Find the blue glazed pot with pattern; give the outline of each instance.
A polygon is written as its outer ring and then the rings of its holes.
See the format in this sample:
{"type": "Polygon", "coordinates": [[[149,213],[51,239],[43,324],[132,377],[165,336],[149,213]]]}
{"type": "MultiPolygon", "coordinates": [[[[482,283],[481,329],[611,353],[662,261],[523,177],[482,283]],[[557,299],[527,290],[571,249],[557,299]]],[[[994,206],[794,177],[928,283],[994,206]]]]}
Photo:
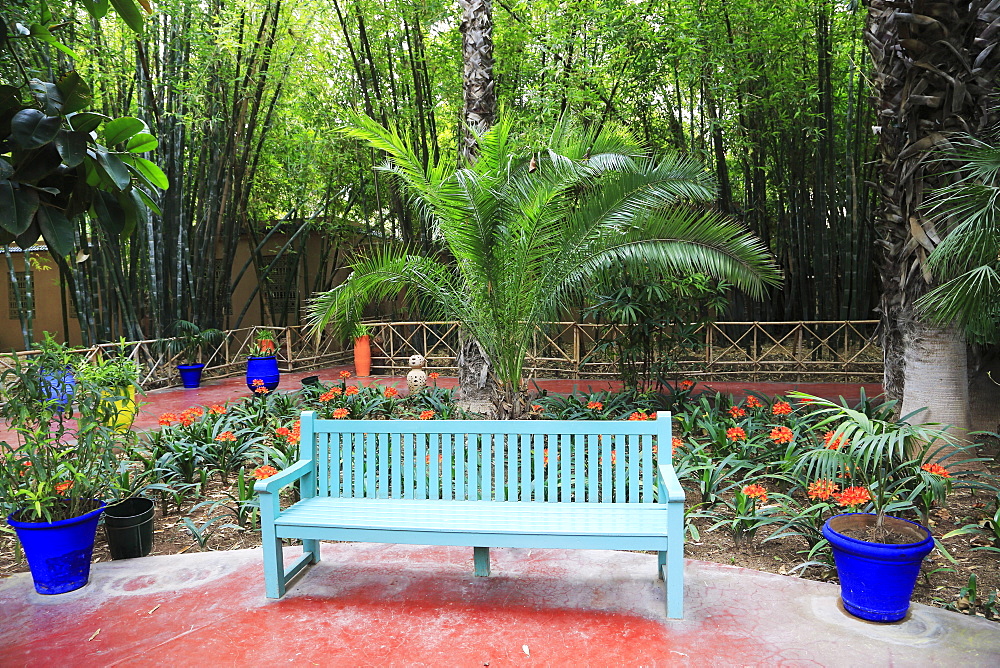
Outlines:
{"type": "Polygon", "coordinates": [[[6,521],[14,528],[24,550],[36,591],[40,594],[47,595],[66,593],[83,587],[89,580],[91,561],[99,518],[105,507],[105,503],[95,501],[95,509],[81,516],[53,522],[26,522],[16,519],[21,511],[11,514],[6,521]]]}

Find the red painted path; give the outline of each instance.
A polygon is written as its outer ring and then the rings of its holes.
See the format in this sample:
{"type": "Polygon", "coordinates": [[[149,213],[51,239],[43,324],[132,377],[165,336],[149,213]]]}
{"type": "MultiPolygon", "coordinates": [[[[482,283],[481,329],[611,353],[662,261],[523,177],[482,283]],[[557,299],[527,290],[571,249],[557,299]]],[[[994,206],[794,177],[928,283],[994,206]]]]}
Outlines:
{"type": "MultiPolygon", "coordinates": [[[[95,565],[88,586],[73,593],[44,597],[34,593],[28,573],[0,580],[0,666],[195,666],[493,666],[1000,666],[1000,633],[995,623],[917,604],[904,622],[877,626],[856,619],[839,609],[837,586],[704,562],[686,561],[685,619],[665,619],[663,586],[655,580],[656,556],[629,552],[493,549],[493,576],[474,578],[471,548],[336,543],[323,545],[323,560],[294,582],[282,600],[264,598],[260,550],[157,556],[95,565]]],[[[286,548],[286,558],[293,558],[299,548],[286,548]]]]}

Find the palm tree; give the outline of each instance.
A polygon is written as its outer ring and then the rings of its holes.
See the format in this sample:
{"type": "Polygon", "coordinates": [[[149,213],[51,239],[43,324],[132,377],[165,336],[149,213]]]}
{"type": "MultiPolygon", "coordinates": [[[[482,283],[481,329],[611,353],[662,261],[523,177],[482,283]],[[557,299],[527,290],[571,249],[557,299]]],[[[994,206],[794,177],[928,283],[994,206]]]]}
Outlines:
{"type": "Polygon", "coordinates": [[[493,25],[491,0],[458,0],[463,12],[460,27],[462,35],[463,65],[464,122],[460,150],[461,156],[469,163],[474,162],[477,154],[476,140],[472,128],[486,129],[492,125],[496,116],[497,101],[493,71],[493,25]]]}
{"type": "Polygon", "coordinates": [[[528,155],[512,135],[511,119],[502,117],[488,130],[477,131],[478,161],[455,170],[442,162],[425,168],[406,139],[362,115],[345,132],[388,154],[388,161],[379,168],[392,174],[416,210],[425,217],[444,247],[437,256],[419,255],[404,247],[383,246],[356,260],[351,277],[335,289],[315,295],[309,306],[309,324],[316,334],[332,323],[336,334],[346,338],[363,307],[371,301],[395,296],[403,288],[414,289],[429,316],[458,320],[467,333],[481,343],[492,363],[494,402],[499,417],[519,416],[526,407],[522,384],[522,366],[536,326],[556,318],[581,295],[590,280],[601,271],[622,265],[637,273],[659,270],[703,273],[724,279],[758,298],[781,278],[765,246],[734,221],[695,204],[711,201],[715,194],[710,179],[697,162],[675,155],[649,156],[625,130],[608,127],[592,134],[564,120],[556,125],[544,151],[528,155]]]}
{"type": "Polygon", "coordinates": [[[955,180],[947,166],[928,158],[958,132],[978,134],[990,125],[990,94],[995,91],[996,31],[982,38],[996,17],[995,4],[978,0],[925,3],[914,0],[870,0],[865,38],[874,64],[873,84],[878,116],[878,182],[881,198],[876,223],[881,236],[881,340],[884,352],[884,386],[889,399],[900,399],[903,414],[930,407],[923,419],[964,428],[969,425],[966,341],[959,328],[922,319],[914,303],[934,287],[935,278],[926,261],[943,235],[926,211],[925,195],[955,180]]]}
{"type": "Polygon", "coordinates": [[[967,136],[957,144],[954,158],[963,164],[959,171],[963,176],[953,184],[940,189],[933,195],[931,213],[944,222],[950,221],[947,235],[928,258],[928,265],[942,283],[918,301],[918,305],[927,319],[940,324],[957,323],[964,331],[969,340],[982,343],[1000,343],[1000,221],[1000,145],[967,136]]]}

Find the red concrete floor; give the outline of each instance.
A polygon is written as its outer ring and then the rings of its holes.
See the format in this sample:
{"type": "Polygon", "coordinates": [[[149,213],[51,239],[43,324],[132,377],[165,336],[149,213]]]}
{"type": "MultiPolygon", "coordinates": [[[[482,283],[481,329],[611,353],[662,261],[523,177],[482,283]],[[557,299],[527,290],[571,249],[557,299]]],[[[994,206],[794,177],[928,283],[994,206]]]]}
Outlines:
{"type": "MultiPolygon", "coordinates": [[[[0,666],[234,666],[291,664],[321,666],[511,666],[515,665],[600,666],[1000,666],[1000,633],[995,622],[916,604],[907,619],[895,625],[875,625],[852,618],[839,607],[837,586],[705,562],[687,561],[684,620],[665,619],[663,586],[655,580],[656,556],[629,552],[493,549],[493,577],[474,578],[471,548],[329,543],[323,545],[323,561],[298,578],[281,601],[264,598],[260,549],[162,556],[96,564],[86,588],[54,597],[35,594],[27,573],[0,580],[0,666]]],[[[293,558],[299,548],[287,548],[286,558],[293,558]]]]}

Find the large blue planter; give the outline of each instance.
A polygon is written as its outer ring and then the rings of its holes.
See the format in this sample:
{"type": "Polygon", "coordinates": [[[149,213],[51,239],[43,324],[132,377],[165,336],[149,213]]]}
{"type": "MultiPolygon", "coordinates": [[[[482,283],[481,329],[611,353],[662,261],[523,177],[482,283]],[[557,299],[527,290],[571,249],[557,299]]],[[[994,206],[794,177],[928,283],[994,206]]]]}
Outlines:
{"type": "Polygon", "coordinates": [[[894,622],[904,618],[910,606],[910,600],[924,557],[934,548],[934,541],[928,529],[916,523],[893,517],[884,518],[885,524],[895,532],[913,537],[913,542],[902,544],[886,544],[869,542],[843,535],[843,531],[874,526],[877,519],[873,514],[849,513],[829,518],[822,528],[822,534],[831,544],[841,587],[841,597],[846,610],[859,618],[876,622],[894,622]]]}
{"type": "Polygon", "coordinates": [[[11,514],[6,520],[14,528],[24,550],[36,590],[39,594],[47,595],[64,593],[81,588],[88,582],[95,539],[99,518],[106,505],[103,501],[96,509],[78,517],[52,522],[24,522],[14,519],[20,511],[11,514]]]}
{"type": "Polygon", "coordinates": [[[277,360],[275,356],[269,356],[265,357],[250,357],[247,361],[246,381],[248,388],[252,391],[256,390],[259,385],[255,385],[254,380],[263,381],[263,385],[269,392],[273,392],[279,385],[280,379],[280,372],[278,368],[277,360]]]}
{"type": "Polygon", "coordinates": [[[200,387],[200,384],[204,366],[206,366],[202,363],[186,365],[178,365],[177,368],[181,377],[182,383],[184,388],[193,389],[200,387]]]}
{"type": "Polygon", "coordinates": [[[40,389],[46,401],[55,402],[56,409],[61,412],[71,403],[76,387],[76,381],[71,369],[55,371],[44,370],[40,372],[40,389]]]}

